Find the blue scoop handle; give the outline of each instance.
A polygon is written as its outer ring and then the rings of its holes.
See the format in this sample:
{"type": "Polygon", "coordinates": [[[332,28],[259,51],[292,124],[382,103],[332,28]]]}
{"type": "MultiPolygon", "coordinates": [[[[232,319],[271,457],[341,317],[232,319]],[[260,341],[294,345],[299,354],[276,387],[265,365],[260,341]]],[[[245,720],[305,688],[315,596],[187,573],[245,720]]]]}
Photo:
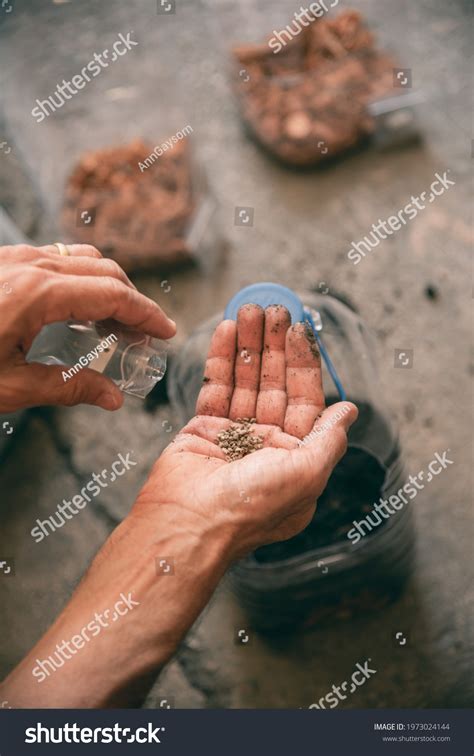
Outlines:
{"type": "Polygon", "coordinates": [[[311,313],[305,310],[305,321],[310,324],[319,348],[320,352],[323,357],[324,361],[338,392],[341,401],[347,400],[347,396],[333,363],[323,343],[318,330],[316,328],[311,313]]]}

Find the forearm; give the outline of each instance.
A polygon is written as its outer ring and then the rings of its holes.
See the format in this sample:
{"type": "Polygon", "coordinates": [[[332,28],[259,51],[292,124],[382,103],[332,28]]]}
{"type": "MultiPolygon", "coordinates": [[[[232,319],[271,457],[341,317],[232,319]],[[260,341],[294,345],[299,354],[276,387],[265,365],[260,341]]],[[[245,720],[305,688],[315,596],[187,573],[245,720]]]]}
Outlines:
{"type": "Polygon", "coordinates": [[[139,705],[162,666],[168,661],[189,628],[207,603],[227,567],[230,544],[218,526],[203,528],[203,522],[176,518],[171,507],[161,506],[163,514],[155,517],[154,533],[150,532],[149,520],[132,514],[114,532],[96,557],[90,569],[69,603],[54,624],[2,685],[1,697],[13,707],[32,707],[83,708],[139,705]],[[114,610],[118,601],[121,614],[114,610]]]}

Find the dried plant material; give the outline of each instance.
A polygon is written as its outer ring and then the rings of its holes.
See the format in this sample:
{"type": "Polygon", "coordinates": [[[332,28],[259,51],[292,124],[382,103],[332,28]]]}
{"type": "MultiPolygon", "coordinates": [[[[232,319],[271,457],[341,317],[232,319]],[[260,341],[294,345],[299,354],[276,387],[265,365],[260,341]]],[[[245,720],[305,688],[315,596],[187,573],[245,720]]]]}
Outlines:
{"type": "Polygon", "coordinates": [[[253,452],[263,448],[263,438],[259,435],[252,432],[252,425],[256,422],[256,418],[237,418],[236,422],[226,430],[219,433],[217,437],[216,442],[220,448],[224,451],[229,461],[237,460],[253,452]]]}
{"type": "Polygon", "coordinates": [[[193,254],[187,243],[187,235],[196,204],[191,177],[190,147],[184,138],[159,157],[144,171],[139,168],[152,152],[152,148],[139,139],[127,145],[94,151],[83,155],[67,181],[62,219],[63,228],[74,241],[94,244],[105,255],[112,257],[127,271],[186,262],[193,254]],[[81,223],[81,210],[87,214],[81,223]]]}
{"type": "Polygon", "coordinates": [[[311,132],[312,125],[311,118],[303,112],[297,112],[289,115],[285,121],[284,128],[286,135],[293,139],[303,139],[309,136],[311,132]]]}
{"type": "Polygon", "coordinates": [[[367,110],[367,102],[387,95],[393,89],[393,69],[396,63],[390,56],[377,49],[373,35],[366,27],[361,14],[348,10],[332,18],[316,19],[275,54],[267,45],[247,45],[234,49],[233,54],[239,70],[243,64],[248,75],[245,81],[236,75],[235,85],[240,101],[243,118],[255,138],[276,156],[289,164],[304,166],[314,164],[335,156],[354,146],[374,130],[374,122],[367,110]]]}

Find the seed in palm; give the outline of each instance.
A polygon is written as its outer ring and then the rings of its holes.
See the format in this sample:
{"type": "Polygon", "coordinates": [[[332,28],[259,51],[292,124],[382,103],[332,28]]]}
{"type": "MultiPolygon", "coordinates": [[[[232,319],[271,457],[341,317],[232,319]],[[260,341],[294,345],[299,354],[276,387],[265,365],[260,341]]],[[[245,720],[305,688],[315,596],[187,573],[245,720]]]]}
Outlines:
{"type": "Polygon", "coordinates": [[[229,461],[237,460],[253,452],[263,448],[263,439],[260,435],[252,433],[252,424],[256,422],[255,418],[237,418],[236,423],[232,425],[226,430],[219,433],[216,439],[216,443],[225,453],[229,461]]]}

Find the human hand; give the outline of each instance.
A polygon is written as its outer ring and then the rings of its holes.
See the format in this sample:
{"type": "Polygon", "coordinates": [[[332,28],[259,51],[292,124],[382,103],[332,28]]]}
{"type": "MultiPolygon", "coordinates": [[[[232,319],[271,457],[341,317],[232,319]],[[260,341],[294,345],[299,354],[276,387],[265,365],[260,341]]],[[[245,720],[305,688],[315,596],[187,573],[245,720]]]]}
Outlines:
{"type": "Polygon", "coordinates": [[[312,336],[301,323],[291,326],[290,316],[285,307],[273,306],[264,311],[256,305],[245,305],[239,312],[237,322],[228,320],[219,324],[213,336],[205,369],[204,384],[197,402],[197,414],[166,449],[157,462],[132,511],[153,519],[158,507],[165,506],[175,522],[187,523],[192,528],[210,528],[224,535],[228,555],[232,559],[263,544],[287,539],[301,531],[312,520],[317,499],[322,492],[333,469],[346,450],[348,429],[357,417],[357,408],[349,402],[337,403],[326,410],[322,385],[320,356],[312,336]],[[217,441],[218,434],[230,428],[238,418],[257,418],[251,432],[262,439],[263,448],[235,461],[229,461],[217,441]],[[313,429],[314,434],[301,445],[302,441],[313,429]]]}
{"type": "Polygon", "coordinates": [[[123,403],[122,393],[111,380],[96,371],[86,368],[82,370],[69,381],[64,383],[61,366],[48,366],[37,363],[27,364],[25,359],[33,340],[45,324],[71,319],[100,321],[111,318],[152,336],[164,338],[171,338],[177,329],[155,302],[139,293],[120,267],[112,260],[103,258],[99,251],[91,245],[69,245],[70,256],[60,256],[54,245],[37,248],[26,245],[0,247],[0,412],[10,412],[21,408],[46,404],[57,405],[93,404],[109,410],[118,409],[123,403]]]}
{"type": "Polygon", "coordinates": [[[47,633],[4,682],[2,696],[22,707],[110,707],[140,705],[158,670],[169,660],[184,636],[203,609],[230,562],[260,545],[291,537],[307,525],[334,466],[346,450],[346,431],[358,415],[355,406],[347,402],[324,409],[320,357],[301,323],[291,328],[289,314],[284,308],[271,307],[264,311],[251,304],[240,310],[237,323],[224,320],[214,333],[206,366],[204,384],[197,403],[197,416],[182,430],[157,461],[130,514],[117,527],[95,559],[68,606],[47,633]],[[137,607],[91,642],[39,687],[31,672],[40,659],[48,658],[55,644],[75,636],[100,607],[111,606],[120,591],[134,598],[137,607]],[[239,417],[257,417],[252,432],[261,436],[263,448],[230,463],[216,437],[239,417]],[[301,446],[300,441],[314,429],[315,433],[301,446]],[[169,570],[159,571],[164,562],[169,570]]]}

